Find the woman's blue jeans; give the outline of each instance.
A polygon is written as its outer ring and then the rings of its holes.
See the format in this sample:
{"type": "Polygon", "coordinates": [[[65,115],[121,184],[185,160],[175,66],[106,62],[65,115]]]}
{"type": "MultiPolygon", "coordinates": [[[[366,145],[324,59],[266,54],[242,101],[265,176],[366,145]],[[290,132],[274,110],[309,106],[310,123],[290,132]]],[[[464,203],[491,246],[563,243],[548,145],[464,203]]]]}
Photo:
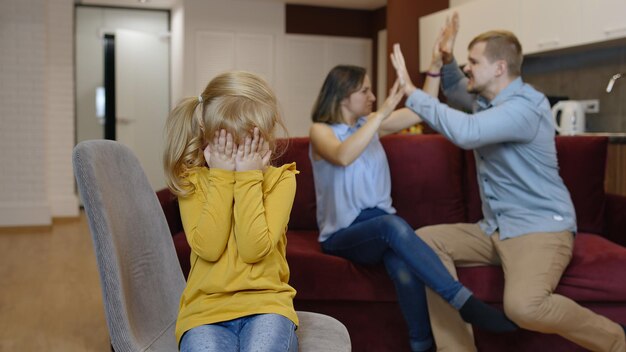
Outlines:
{"type": "Polygon", "coordinates": [[[180,352],[240,352],[298,352],[298,340],[295,331],[295,324],[284,316],[276,314],[257,314],[223,322],[198,326],[185,332],[180,343],[180,352]]]}
{"type": "Polygon", "coordinates": [[[383,262],[395,286],[400,307],[408,326],[412,350],[425,350],[432,344],[432,340],[424,284],[439,294],[453,306],[458,309],[468,300],[472,293],[460,283],[452,277],[439,258],[430,247],[417,236],[411,226],[399,216],[389,214],[378,208],[364,209],[350,226],[336,232],[320,244],[325,253],[342,257],[360,265],[371,265],[383,262]]]}

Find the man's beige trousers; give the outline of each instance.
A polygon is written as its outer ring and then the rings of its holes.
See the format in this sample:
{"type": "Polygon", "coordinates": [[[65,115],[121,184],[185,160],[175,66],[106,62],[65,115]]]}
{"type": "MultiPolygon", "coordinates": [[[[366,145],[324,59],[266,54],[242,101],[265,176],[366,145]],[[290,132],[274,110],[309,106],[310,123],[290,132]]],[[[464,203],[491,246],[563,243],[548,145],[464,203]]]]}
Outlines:
{"type": "MultiPolygon", "coordinates": [[[[430,226],[419,229],[415,232],[436,252],[453,276],[457,277],[455,266],[487,265],[501,265],[505,276],[505,283],[503,303],[506,315],[519,326],[528,330],[556,334],[592,351],[615,352],[626,352],[626,344],[623,329],[617,324],[579,305],[571,299],[553,293],[564,271],[571,259],[574,239],[571,232],[547,233],[534,233],[500,241],[498,231],[489,237],[475,224],[454,224],[430,226]]],[[[433,333],[439,351],[450,352],[476,351],[471,326],[465,323],[458,312],[438,295],[427,288],[428,305],[433,333]]]]}

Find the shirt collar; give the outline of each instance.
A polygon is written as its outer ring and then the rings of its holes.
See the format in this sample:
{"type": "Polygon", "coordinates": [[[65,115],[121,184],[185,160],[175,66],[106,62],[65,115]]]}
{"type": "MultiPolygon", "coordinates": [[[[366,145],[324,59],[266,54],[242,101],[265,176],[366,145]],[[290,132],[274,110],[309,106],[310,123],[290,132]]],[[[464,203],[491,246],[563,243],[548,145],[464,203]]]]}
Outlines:
{"type": "Polygon", "coordinates": [[[351,126],[345,123],[339,124],[334,125],[334,128],[338,136],[343,136],[348,135],[353,133],[361,127],[366,121],[367,123],[367,118],[365,117],[360,117],[356,122],[354,126],[351,126]]]}
{"type": "Polygon", "coordinates": [[[515,94],[518,90],[522,88],[524,84],[520,76],[515,79],[497,95],[490,103],[491,106],[496,106],[509,97],[515,94]]]}

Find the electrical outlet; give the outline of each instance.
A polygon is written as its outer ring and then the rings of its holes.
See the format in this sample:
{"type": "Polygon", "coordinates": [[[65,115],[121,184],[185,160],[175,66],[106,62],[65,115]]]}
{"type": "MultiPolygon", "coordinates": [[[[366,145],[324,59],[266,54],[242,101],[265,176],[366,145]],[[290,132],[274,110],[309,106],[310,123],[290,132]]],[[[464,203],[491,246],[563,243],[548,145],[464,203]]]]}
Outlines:
{"type": "Polygon", "coordinates": [[[594,99],[590,100],[582,100],[579,102],[583,105],[585,109],[585,113],[598,113],[599,111],[599,100],[597,99],[594,99]]]}

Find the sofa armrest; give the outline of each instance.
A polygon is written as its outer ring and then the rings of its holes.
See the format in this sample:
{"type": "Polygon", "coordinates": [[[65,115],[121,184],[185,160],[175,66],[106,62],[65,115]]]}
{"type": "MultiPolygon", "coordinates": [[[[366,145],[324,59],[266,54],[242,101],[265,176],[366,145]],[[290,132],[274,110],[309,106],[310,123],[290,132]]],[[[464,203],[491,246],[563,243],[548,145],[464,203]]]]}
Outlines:
{"type": "Polygon", "coordinates": [[[606,194],[605,213],[604,237],[623,246],[626,246],[626,197],[624,196],[613,194],[606,194]]]}
{"type": "Polygon", "coordinates": [[[182,222],[180,216],[178,201],[177,197],[175,197],[167,187],[156,192],[159,201],[162,208],[172,236],[173,236],[184,230],[183,229],[182,222]]]}

